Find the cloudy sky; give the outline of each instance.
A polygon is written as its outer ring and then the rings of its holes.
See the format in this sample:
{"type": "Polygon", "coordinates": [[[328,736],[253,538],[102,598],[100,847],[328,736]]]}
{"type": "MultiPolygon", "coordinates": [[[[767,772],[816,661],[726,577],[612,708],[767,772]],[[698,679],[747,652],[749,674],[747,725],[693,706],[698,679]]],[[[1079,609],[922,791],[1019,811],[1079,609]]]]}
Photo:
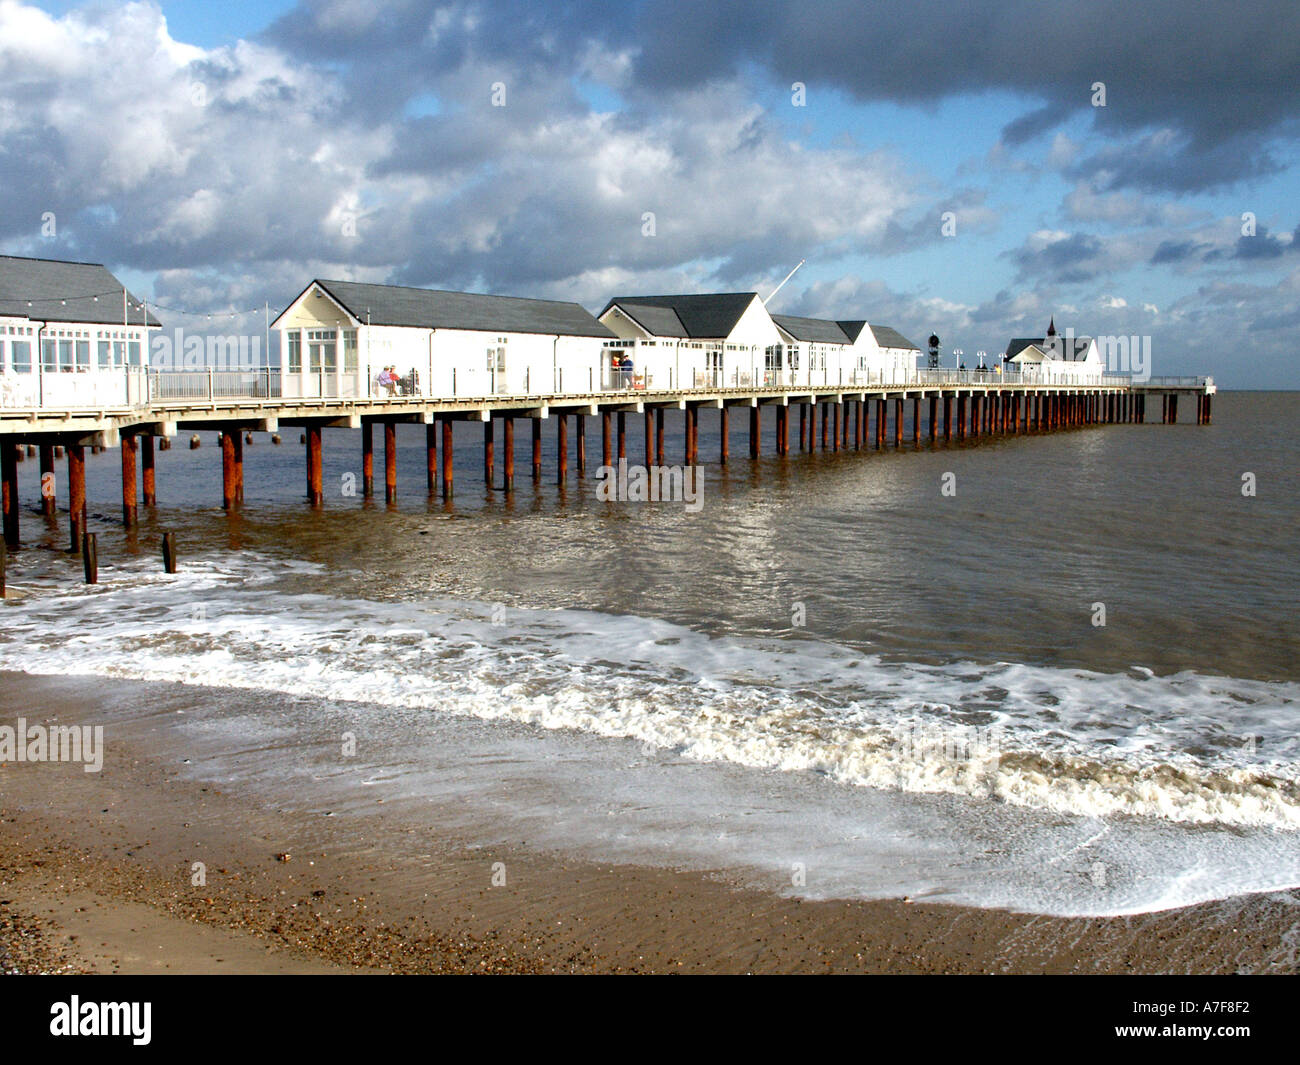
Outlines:
{"type": "Polygon", "coordinates": [[[1225,387],[1300,387],[1300,7],[1292,0],[1225,4],[1179,0],[1004,0],[998,4],[757,0],[741,3],[355,0],[32,3],[0,0],[0,251],[105,262],[139,293],[186,312],[283,306],[314,276],[575,299],[596,311],[612,294],[757,290],[765,296],[802,257],[808,263],[770,304],[771,310],[888,323],[920,343],[934,330],[948,348],[1000,352],[1010,337],[1040,334],[1049,315],[1080,333],[1150,336],[1155,374],[1211,373],[1225,387]]]}

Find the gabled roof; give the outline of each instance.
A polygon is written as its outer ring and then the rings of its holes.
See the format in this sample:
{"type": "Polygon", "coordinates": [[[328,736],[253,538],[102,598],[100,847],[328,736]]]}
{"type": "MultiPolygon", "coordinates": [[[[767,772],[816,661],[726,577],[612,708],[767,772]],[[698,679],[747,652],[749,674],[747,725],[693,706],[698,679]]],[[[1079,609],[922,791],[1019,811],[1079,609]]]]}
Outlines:
{"type": "Polygon", "coordinates": [[[317,286],[360,322],[374,325],[495,332],[568,335],[612,339],[615,335],[576,303],[482,294],[433,290],[410,287],[316,279],[305,291],[317,286]]]}
{"type": "Polygon", "coordinates": [[[772,315],[773,321],[782,329],[796,340],[817,343],[830,343],[842,345],[852,344],[852,340],[838,322],[822,319],[783,315],[772,315]]]}
{"type": "MultiPolygon", "coordinates": [[[[41,321],[111,325],[124,325],[123,285],[104,265],[0,255],[0,315],[41,321]]],[[[140,301],[127,291],[126,323],[141,326],[144,312],[139,309],[140,301]]],[[[147,325],[158,327],[161,323],[149,313],[147,325]]]]}
{"type": "Polygon", "coordinates": [[[852,343],[856,343],[862,331],[867,325],[866,320],[841,320],[836,323],[852,343]]]}
{"type": "Polygon", "coordinates": [[[754,292],[742,293],[617,297],[610,300],[598,317],[602,317],[615,305],[652,335],[700,339],[715,339],[729,336],[742,316],[757,296],[754,292]]]}
{"type": "Polygon", "coordinates": [[[870,328],[877,343],[881,348],[899,348],[919,351],[916,345],[895,330],[888,326],[871,325],[870,328]]]}
{"type": "Polygon", "coordinates": [[[1073,337],[1073,350],[1068,337],[1058,335],[1041,338],[1017,338],[1011,340],[1004,354],[1004,359],[1011,360],[1027,348],[1032,346],[1038,348],[1050,359],[1057,361],[1083,361],[1087,356],[1092,341],[1091,337],[1073,337]]]}

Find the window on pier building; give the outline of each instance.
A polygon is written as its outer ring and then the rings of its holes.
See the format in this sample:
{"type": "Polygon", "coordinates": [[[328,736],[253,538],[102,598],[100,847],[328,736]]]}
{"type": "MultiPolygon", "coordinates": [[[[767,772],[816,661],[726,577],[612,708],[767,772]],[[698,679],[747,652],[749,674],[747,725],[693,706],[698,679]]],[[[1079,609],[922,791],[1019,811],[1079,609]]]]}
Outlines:
{"type": "Polygon", "coordinates": [[[32,360],[31,341],[14,339],[10,341],[10,365],[14,373],[30,373],[32,369],[32,360]]]}
{"type": "Polygon", "coordinates": [[[300,373],[302,369],[301,340],[301,332],[297,329],[286,331],[287,349],[287,367],[289,373],[300,373]]]}
{"type": "Polygon", "coordinates": [[[337,345],[336,332],[332,330],[308,330],[308,349],[309,371],[313,373],[334,373],[337,369],[337,345]]]}
{"type": "Polygon", "coordinates": [[[357,331],[353,329],[343,330],[343,345],[344,357],[343,368],[345,373],[355,373],[358,369],[358,354],[357,331]]]}
{"type": "Polygon", "coordinates": [[[107,340],[101,339],[97,341],[98,353],[98,365],[100,369],[107,369],[112,367],[112,353],[111,342],[107,340]]]}
{"type": "Polygon", "coordinates": [[[141,366],[141,343],[137,340],[128,341],[127,348],[128,358],[130,366],[137,367],[141,366]]]}
{"type": "Polygon", "coordinates": [[[88,340],[77,339],[75,344],[76,368],[78,372],[84,372],[90,370],[90,345],[88,340]]]}

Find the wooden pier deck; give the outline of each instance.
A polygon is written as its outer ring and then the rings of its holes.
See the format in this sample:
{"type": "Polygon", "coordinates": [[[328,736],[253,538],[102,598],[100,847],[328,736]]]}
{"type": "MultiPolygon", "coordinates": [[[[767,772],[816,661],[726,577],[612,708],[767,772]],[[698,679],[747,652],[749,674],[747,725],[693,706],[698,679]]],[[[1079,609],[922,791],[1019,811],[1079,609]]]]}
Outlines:
{"type": "MultiPolygon", "coordinates": [[[[748,411],[748,452],[752,459],[762,455],[765,411],[772,410],[770,445],[778,456],[791,453],[791,408],[798,409],[796,450],[869,450],[903,446],[905,425],[910,424],[910,443],[1048,431],[1098,425],[1147,422],[1146,398],[1160,397],[1162,424],[1177,422],[1180,395],[1194,401],[1196,424],[1209,423],[1215,386],[1210,378],[1157,378],[1139,382],[1111,374],[1083,384],[971,371],[918,371],[901,381],[850,384],[563,393],[450,397],[278,398],[272,370],[250,374],[245,388],[223,395],[211,387],[187,398],[171,398],[148,381],[128,382],[123,394],[139,397],[126,405],[0,408],[0,485],[3,489],[3,534],[8,547],[20,547],[18,472],[24,450],[39,451],[42,480],[52,474],[56,447],[67,451],[70,549],[82,550],[85,531],[84,448],[121,447],[124,525],[134,526],[138,515],[137,466],[142,470],[144,506],[154,506],[155,439],[203,429],[221,433],[223,505],[229,509],[243,505],[243,435],[292,427],[305,431],[307,503],[323,506],[321,435],[326,428],[361,429],[363,490],[367,498],[374,493],[373,427],[384,427],[386,499],[396,499],[396,423],[426,425],[427,493],[451,500],[454,488],[453,423],[466,420],[483,424],[483,459],[487,485],[496,485],[496,422],[502,422],[502,491],[514,489],[514,429],[519,418],[530,422],[532,479],[541,480],[543,424],[556,424],[556,482],[569,478],[569,418],[574,418],[577,473],[588,471],[586,418],[601,418],[601,465],[628,457],[628,414],[642,421],[646,465],[663,465],[665,414],[679,411],[685,434],[681,466],[699,464],[698,427],[702,411],[716,411],[719,419],[719,463],[730,460],[730,413],[737,407],[748,411]]],[[[43,490],[47,512],[53,511],[54,495],[43,490]]]]}

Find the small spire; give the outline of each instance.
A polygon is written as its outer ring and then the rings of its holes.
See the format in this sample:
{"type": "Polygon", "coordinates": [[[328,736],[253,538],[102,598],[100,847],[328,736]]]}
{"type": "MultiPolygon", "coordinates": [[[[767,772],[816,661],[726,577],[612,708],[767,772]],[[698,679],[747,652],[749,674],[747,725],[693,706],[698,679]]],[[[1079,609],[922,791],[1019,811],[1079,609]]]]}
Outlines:
{"type": "Polygon", "coordinates": [[[1049,322],[1049,326],[1046,333],[1046,336],[1051,337],[1057,335],[1054,323],[1054,314],[1049,322]]]}

